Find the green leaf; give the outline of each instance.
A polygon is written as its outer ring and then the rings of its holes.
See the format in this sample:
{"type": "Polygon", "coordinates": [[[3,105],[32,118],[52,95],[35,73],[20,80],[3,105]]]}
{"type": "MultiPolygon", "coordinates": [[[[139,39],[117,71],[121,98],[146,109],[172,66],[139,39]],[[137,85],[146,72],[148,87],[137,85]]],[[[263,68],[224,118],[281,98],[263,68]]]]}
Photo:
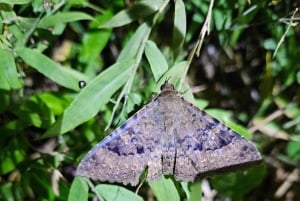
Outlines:
{"type": "Polygon", "coordinates": [[[16,138],[11,138],[9,142],[5,143],[6,144],[1,143],[1,147],[0,162],[1,160],[0,167],[0,175],[2,175],[6,174],[15,169],[16,169],[17,164],[18,164],[25,160],[26,155],[26,151],[23,144],[16,138]]]}
{"type": "Polygon", "coordinates": [[[43,93],[31,96],[28,100],[23,101],[18,107],[14,107],[11,109],[12,113],[16,115],[18,119],[24,122],[29,126],[32,125],[39,128],[49,128],[50,126],[54,121],[54,114],[61,114],[63,109],[66,107],[68,102],[62,97],[58,98],[51,94],[47,93],[43,93]]]}
{"type": "Polygon", "coordinates": [[[142,45],[144,42],[144,41],[148,39],[151,29],[151,27],[146,23],[142,23],[144,24],[141,24],[134,34],[127,43],[120,53],[119,58],[118,56],[118,61],[123,60],[130,58],[136,58],[138,55],[143,53],[143,49],[141,49],[142,45]]]}
{"type": "Polygon", "coordinates": [[[45,76],[52,80],[58,84],[67,88],[77,91],[79,90],[78,83],[82,80],[88,81],[89,79],[88,77],[81,73],[72,69],[65,67],[61,67],[60,65],[44,55],[38,51],[27,48],[17,49],[17,54],[23,59],[25,63],[37,70],[45,76]]]}
{"type": "Polygon", "coordinates": [[[166,60],[161,52],[158,48],[155,43],[149,40],[149,41],[146,42],[145,51],[146,56],[148,61],[149,61],[150,66],[156,82],[160,79],[163,74],[168,70],[168,65],[166,60]]]}
{"type": "Polygon", "coordinates": [[[225,118],[229,118],[231,114],[231,112],[224,109],[216,108],[209,108],[211,109],[206,109],[205,112],[209,114],[211,116],[215,118],[219,121],[223,122],[225,118]]]}
{"type": "Polygon", "coordinates": [[[248,139],[251,139],[252,138],[252,134],[244,127],[240,125],[235,123],[228,118],[224,118],[224,121],[226,125],[227,126],[241,135],[248,139]]]}
{"type": "Polygon", "coordinates": [[[184,2],[181,0],[176,0],[175,5],[174,25],[173,30],[173,50],[175,54],[176,55],[177,55],[181,48],[182,48],[186,34],[186,24],[187,22],[185,8],[184,2]]]}
{"type": "Polygon", "coordinates": [[[128,9],[125,9],[116,14],[113,18],[101,26],[99,27],[102,28],[110,28],[122,26],[130,23],[138,19],[143,18],[150,15],[158,10],[164,2],[163,0],[153,0],[151,1],[145,0],[138,3],[137,3],[128,9]]]}
{"type": "Polygon", "coordinates": [[[75,177],[75,178],[72,183],[69,194],[68,199],[68,201],[79,201],[77,200],[83,201],[88,200],[88,186],[85,180],[79,177],[75,177]]]}
{"type": "Polygon", "coordinates": [[[11,91],[4,90],[0,89],[0,105],[1,105],[0,109],[0,113],[1,115],[4,111],[8,109],[10,104],[11,104],[11,91]]]}
{"type": "Polygon", "coordinates": [[[109,100],[116,90],[117,90],[128,80],[130,76],[133,76],[132,71],[136,61],[136,57],[143,52],[141,48],[142,43],[149,34],[151,29],[146,23],[145,23],[140,26],[136,32],[131,38],[122,51],[116,63],[98,76],[82,90],[78,97],[77,97],[65,111],[62,118],[61,118],[54,124],[52,128],[47,131],[44,137],[55,136],[64,133],[95,116],[101,107],[105,105],[109,100]],[[87,96],[90,100],[87,100],[87,96]]]}
{"type": "Polygon", "coordinates": [[[152,190],[158,201],[171,201],[169,200],[176,201],[180,201],[180,198],[178,192],[172,179],[163,177],[162,178],[156,181],[154,181],[150,183],[149,184],[152,190]]]}
{"type": "Polygon", "coordinates": [[[66,132],[74,128],[80,124],[90,119],[96,115],[100,109],[102,107],[108,102],[113,94],[127,81],[129,77],[132,73],[132,68],[134,64],[133,60],[129,60],[125,61],[119,62],[110,67],[95,78],[85,87],[82,90],[70,105],[64,112],[63,116],[48,130],[44,136],[45,137],[55,136],[66,132]]]}
{"type": "Polygon", "coordinates": [[[92,20],[93,18],[93,17],[85,13],[81,12],[65,12],[61,13],[57,13],[53,15],[45,16],[47,17],[42,18],[38,25],[38,28],[47,28],[51,26],[55,26],[58,24],[62,24],[75,21],[84,20],[92,20]]]}
{"type": "Polygon", "coordinates": [[[0,185],[0,198],[1,200],[12,201],[16,200],[14,194],[16,191],[16,189],[15,184],[14,184],[11,182],[6,182],[0,185]]]}
{"type": "Polygon", "coordinates": [[[83,6],[83,7],[87,5],[88,4],[88,0],[69,0],[65,3],[72,5],[83,6]]]}
{"type": "Polygon", "coordinates": [[[25,4],[29,3],[32,1],[30,0],[0,0],[0,3],[4,3],[12,5],[25,4]]]}
{"type": "Polygon", "coordinates": [[[128,114],[133,111],[135,106],[138,105],[140,105],[142,103],[142,99],[140,95],[141,94],[135,93],[132,93],[128,94],[128,99],[126,105],[126,110],[127,114],[128,114]]]}
{"type": "Polygon", "coordinates": [[[66,107],[68,106],[71,101],[71,97],[66,97],[59,95],[51,93],[41,93],[36,95],[36,98],[45,104],[50,109],[53,114],[57,115],[61,115],[66,107]]]}
{"type": "Polygon", "coordinates": [[[84,34],[82,42],[83,42],[79,60],[85,63],[89,63],[95,59],[95,58],[99,58],[99,54],[107,44],[111,36],[111,30],[109,29],[104,29],[106,30],[101,29],[95,30],[95,27],[97,27],[99,23],[100,23],[105,20],[112,15],[110,11],[105,12],[96,18],[91,24],[91,29],[88,33],[84,34]]]}
{"type": "Polygon", "coordinates": [[[204,108],[205,108],[209,105],[209,101],[204,99],[196,99],[195,101],[195,105],[202,110],[204,110],[204,108]]]}
{"type": "Polygon", "coordinates": [[[187,196],[187,200],[190,201],[201,201],[202,197],[201,183],[200,181],[197,181],[193,182],[181,182],[181,185],[187,196]]]}
{"type": "Polygon", "coordinates": [[[298,160],[299,162],[300,158],[300,142],[294,141],[290,141],[289,143],[288,141],[287,149],[287,153],[290,158],[294,160],[298,160]]]}
{"type": "Polygon", "coordinates": [[[55,195],[53,190],[53,186],[51,186],[51,181],[46,179],[44,179],[51,175],[49,175],[49,171],[46,170],[46,167],[42,166],[42,168],[34,168],[34,166],[29,170],[31,174],[29,182],[30,182],[29,185],[34,191],[36,193],[38,192],[40,196],[44,198],[44,200],[55,200],[55,195]]]}
{"type": "Polygon", "coordinates": [[[100,184],[96,186],[95,190],[107,201],[143,201],[143,198],[136,194],[126,189],[126,188],[115,185],[105,184],[100,184]]]}
{"type": "Polygon", "coordinates": [[[22,87],[24,85],[23,84],[17,71],[16,66],[13,55],[8,51],[4,49],[0,48],[0,56],[1,60],[0,73],[0,89],[8,90],[13,89],[18,89],[22,87]]]}

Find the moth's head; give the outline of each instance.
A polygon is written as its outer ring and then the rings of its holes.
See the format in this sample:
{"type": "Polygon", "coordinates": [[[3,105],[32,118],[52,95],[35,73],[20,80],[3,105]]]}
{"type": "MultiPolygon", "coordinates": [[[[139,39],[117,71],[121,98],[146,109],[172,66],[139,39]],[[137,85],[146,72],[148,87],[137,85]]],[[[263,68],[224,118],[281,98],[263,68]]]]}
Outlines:
{"type": "Polygon", "coordinates": [[[174,86],[167,81],[165,81],[165,83],[161,86],[161,90],[162,92],[165,91],[174,91],[174,86]]]}

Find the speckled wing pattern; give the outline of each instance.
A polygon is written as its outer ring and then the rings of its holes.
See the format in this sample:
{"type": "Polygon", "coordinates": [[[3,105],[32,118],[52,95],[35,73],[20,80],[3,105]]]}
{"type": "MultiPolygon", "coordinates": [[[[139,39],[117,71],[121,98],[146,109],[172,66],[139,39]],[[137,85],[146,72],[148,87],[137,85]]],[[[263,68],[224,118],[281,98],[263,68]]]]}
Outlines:
{"type": "Polygon", "coordinates": [[[123,183],[124,185],[130,184],[134,186],[138,184],[140,175],[147,169],[147,180],[151,182],[158,179],[163,175],[174,175],[175,179],[182,181],[193,181],[197,178],[221,171],[226,171],[236,168],[243,167],[260,162],[262,158],[260,154],[252,143],[241,136],[182,98],[177,94],[172,85],[167,82],[163,86],[160,94],[118,128],[105,138],[98,144],[83,158],[78,167],[77,174],[94,180],[123,183]]]}

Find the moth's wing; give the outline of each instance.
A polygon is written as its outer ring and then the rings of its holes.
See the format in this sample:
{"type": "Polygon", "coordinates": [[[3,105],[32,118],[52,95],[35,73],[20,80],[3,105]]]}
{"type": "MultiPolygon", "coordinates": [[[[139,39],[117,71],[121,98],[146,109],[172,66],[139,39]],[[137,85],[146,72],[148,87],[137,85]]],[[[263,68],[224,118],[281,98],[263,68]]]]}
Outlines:
{"type": "Polygon", "coordinates": [[[158,108],[158,104],[157,100],[153,100],[147,105],[135,114],[122,125],[105,138],[99,143],[83,158],[78,167],[77,174],[78,175],[101,181],[116,182],[125,184],[137,185],[139,181],[139,177],[145,168],[147,167],[147,174],[148,180],[154,180],[160,177],[162,173],[161,158],[160,139],[163,127],[159,125],[161,116],[157,112],[158,108]]]}
{"type": "Polygon", "coordinates": [[[182,119],[177,127],[177,132],[176,139],[177,143],[176,148],[176,164],[174,172],[176,180],[192,181],[199,177],[204,177],[211,173],[230,170],[234,168],[243,167],[247,167],[249,164],[261,162],[262,158],[260,154],[253,144],[226,126],[183,99],[178,99],[178,107],[183,109],[180,111],[182,119]]]}

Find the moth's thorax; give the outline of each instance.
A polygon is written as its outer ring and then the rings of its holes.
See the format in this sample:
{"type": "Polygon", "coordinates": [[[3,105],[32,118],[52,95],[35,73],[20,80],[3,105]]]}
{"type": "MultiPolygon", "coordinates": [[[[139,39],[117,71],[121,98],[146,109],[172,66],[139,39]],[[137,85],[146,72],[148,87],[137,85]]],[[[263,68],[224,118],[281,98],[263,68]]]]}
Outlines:
{"type": "Polygon", "coordinates": [[[156,99],[155,101],[157,102],[159,109],[161,113],[164,113],[164,115],[171,115],[179,109],[180,105],[180,103],[181,97],[177,95],[178,94],[174,91],[163,91],[156,99]]]}

